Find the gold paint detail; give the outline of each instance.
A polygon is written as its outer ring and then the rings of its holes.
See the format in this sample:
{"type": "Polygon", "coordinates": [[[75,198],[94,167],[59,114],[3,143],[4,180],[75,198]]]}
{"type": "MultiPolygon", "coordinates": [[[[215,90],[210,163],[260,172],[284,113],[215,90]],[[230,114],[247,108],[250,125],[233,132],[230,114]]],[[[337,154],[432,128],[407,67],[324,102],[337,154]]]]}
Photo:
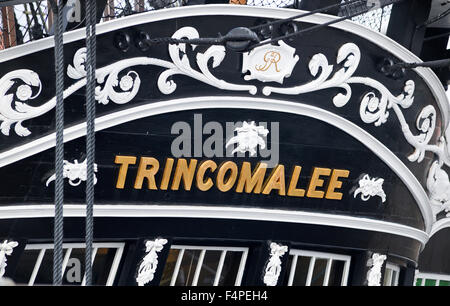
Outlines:
{"type": "Polygon", "coordinates": [[[342,182],[337,179],[342,178],[348,178],[350,173],[348,170],[334,169],[330,179],[325,198],[333,200],[341,200],[343,196],[343,194],[339,192],[336,192],[336,189],[338,189],[342,187],[342,182]]]}
{"type": "Polygon", "coordinates": [[[324,180],[320,179],[320,176],[329,176],[331,173],[331,169],[327,168],[323,168],[315,167],[310,181],[307,193],[307,197],[314,198],[323,198],[325,193],[322,191],[317,190],[317,187],[323,187],[324,183],[324,180]]]}
{"type": "Polygon", "coordinates": [[[217,187],[220,191],[225,192],[229,191],[233,186],[236,181],[238,172],[238,168],[237,166],[234,162],[228,161],[223,163],[222,163],[219,168],[216,179],[216,183],[217,187]],[[231,172],[230,173],[226,179],[225,176],[227,172],[231,172]]]}
{"type": "Polygon", "coordinates": [[[188,167],[186,159],[179,159],[177,163],[177,165],[174,176],[171,188],[173,190],[178,190],[180,185],[181,179],[183,180],[184,189],[188,191],[191,189],[192,184],[197,164],[198,161],[195,159],[191,159],[188,167]]]}
{"type": "Polygon", "coordinates": [[[143,182],[146,177],[148,184],[148,189],[153,190],[158,190],[155,180],[155,176],[159,169],[159,161],[152,157],[141,157],[135,182],[134,187],[136,189],[142,189],[143,182]],[[150,166],[150,168],[147,167],[150,166]]]}
{"type": "Polygon", "coordinates": [[[251,168],[251,164],[248,162],[244,162],[241,167],[240,175],[235,192],[242,193],[245,185],[245,192],[250,194],[253,190],[253,193],[257,194],[261,193],[262,188],[264,181],[267,165],[266,163],[258,163],[252,174],[251,168]]]}
{"type": "Polygon", "coordinates": [[[167,158],[166,161],[162,179],[161,181],[160,188],[162,190],[167,190],[170,181],[171,173],[173,168],[174,160],[173,158],[167,158]]]}
{"type": "Polygon", "coordinates": [[[255,65],[255,69],[259,71],[266,71],[273,65],[274,65],[276,72],[280,72],[279,68],[278,67],[278,63],[281,59],[281,55],[279,52],[275,51],[267,51],[264,55],[264,64],[260,65],[255,65]]]}
{"type": "Polygon", "coordinates": [[[198,189],[202,191],[206,191],[210,189],[214,184],[211,178],[207,178],[205,182],[204,176],[207,170],[210,169],[212,173],[213,172],[217,169],[217,165],[214,161],[210,160],[205,161],[201,162],[198,168],[196,178],[196,185],[198,189]]]}
{"type": "Polygon", "coordinates": [[[286,195],[285,188],[285,175],[284,166],[282,165],[277,165],[272,171],[272,172],[266,183],[262,192],[264,194],[270,194],[270,192],[274,189],[278,189],[278,194],[281,195],[286,195]]]}
{"type": "Polygon", "coordinates": [[[290,182],[287,195],[289,196],[300,197],[304,197],[305,195],[305,190],[296,188],[301,171],[302,167],[300,166],[295,166],[292,173],[290,182]]]}
{"type": "Polygon", "coordinates": [[[136,164],[136,157],[134,156],[123,156],[117,155],[115,158],[115,163],[120,165],[119,173],[117,178],[116,187],[118,189],[123,189],[125,184],[127,174],[129,165],[133,165],[136,164]]]}

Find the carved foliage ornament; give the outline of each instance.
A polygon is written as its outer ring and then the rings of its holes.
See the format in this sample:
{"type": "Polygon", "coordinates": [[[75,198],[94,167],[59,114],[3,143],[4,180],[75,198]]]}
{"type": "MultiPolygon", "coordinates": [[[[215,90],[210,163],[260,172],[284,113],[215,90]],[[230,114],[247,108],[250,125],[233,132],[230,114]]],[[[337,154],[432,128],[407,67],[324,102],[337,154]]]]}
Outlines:
{"type": "MultiPolygon", "coordinates": [[[[429,143],[436,129],[436,109],[431,105],[425,106],[418,116],[416,123],[418,134],[414,135],[403,114],[403,110],[409,108],[414,100],[415,83],[411,80],[406,81],[402,92],[396,95],[392,93],[380,82],[371,78],[354,75],[359,65],[361,54],[359,47],[353,43],[346,43],[337,51],[336,67],[330,63],[323,53],[314,54],[308,64],[309,72],[315,79],[305,83],[290,87],[263,86],[262,93],[267,96],[274,92],[279,94],[296,95],[337,87],[341,92],[335,95],[332,100],[335,107],[343,107],[348,103],[352,95],[351,84],[359,84],[371,88],[362,98],[359,107],[361,121],[379,127],[393,117],[392,112],[399,122],[406,141],[414,147],[414,152],[408,157],[411,162],[422,162],[426,152],[433,152],[438,158],[439,170],[444,164],[450,167],[450,128],[446,132],[446,136],[441,138],[437,144],[429,143]]],[[[171,94],[178,88],[172,76],[181,74],[223,90],[238,91],[245,91],[256,95],[258,88],[253,85],[232,83],[216,78],[210,70],[209,63],[215,69],[221,64],[226,54],[224,46],[211,46],[203,53],[196,53],[196,68],[193,68],[186,54],[186,44],[170,44],[168,48],[171,61],[144,56],[121,60],[96,70],[97,87],[95,91],[97,102],[107,104],[111,101],[117,104],[129,103],[138,93],[141,82],[140,75],[129,67],[152,65],[166,68],[159,76],[157,81],[158,89],[165,95],[171,94]]],[[[31,132],[21,124],[25,121],[43,115],[54,108],[56,101],[55,97],[39,106],[32,106],[27,103],[39,96],[42,86],[39,76],[33,71],[26,69],[20,69],[8,73],[0,78],[0,130],[3,135],[10,135],[11,126],[14,126],[14,132],[20,136],[28,136],[31,132]]],[[[255,79],[282,83],[285,77],[289,77],[298,60],[294,49],[281,41],[278,46],[261,46],[244,55],[242,71],[250,71],[245,80],[255,79]]],[[[86,48],[81,48],[74,55],[73,64],[68,66],[66,74],[76,82],[64,90],[64,99],[86,85],[86,72],[84,66],[86,58],[86,48]]],[[[435,188],[429,192],[435,204],[441,202],[440,212],[450,205],[445,189],[441,188],[443,178],[438,179],[435,168],[428,176],[429,185],[435,188]]],[[[192,27],[183,27],[175,32],[172,37],[192,39],[200,37],[198,31],[192,27]]]]}
{"type": "Polygon", "coordinates": [[[288,247],[272,242],[270,245],[270,257],[266,267],[264,276],[263,281],[268,286],[276,286],[281,272],[281,265],[282,263],[280,258],[288,251],[288,247]]]}
{"type": "Polygon", "coordinates": [[[382,255],[377,253],[374,253],[370,259],[368,260],[368,264],[371,268],[369,270],[367,274],[367,278],[368,286],[381,286],[381,279],[382,275],[381,271],[383,264],[386,259],[386,255],[382,255]]]}
{"type": "Polygon", "coordinates": [[[164,246],[168,241],[165,239],[154,239],[156,240],[146,242],[146,254],[141,263],[138,269],[138,274],[136,278],[136,282],[137,282],[139,286],[143,286],[153,280],[155,271],[156,271],[158,264],[158,253],[162,250],[164,246]]]}
{"type": "Polygon", "coordinates": [[[361,199],[364,201],[370,200],[369,199],[374,196],[379,196],[382,200],[383,204],[386,200],[386,195],[383,189],[383,187],[384,179],[380,178],[372,178],[367,174],[365,174],[359,181],[359,186],[354,192],[354,198],[356,198],[358,194],[361,194],[361,199]]]}
{"type": "MultiPolygon", "coordinates": [[[[82,181],[86,181],[87,177],[87,159],[80,163],[75,159],[73,164],[66,160],[63,161],[64,165],[63,166],[63,177],[68,179],[71,186],[79,186],[82,181]]],[[[56,179],[56,174],[54,174],[48,178],[46,182],[47,188],[49,184],[56,179]]],[[[98,166],[94,162],[94,172],[98,172],[98,166]]],[[[94,173],[94,185],[97,181],[97,178],[94,173]]]]}
{"type": "Polygon", "coordinates": [[[0,246],[0,277],[1,279],[4,275],[6,270],[7,262],[7,257],[5,256],[10,256],[12,253],[14,248],[18,246],[18,242],[14,241],[10,241],[4,240],[4,241],[0,246]]]}
{"type": "Polygon", "coordinates": [[[236,143],[237,143],[237,147],[232,151],[232,154],[238,152],[242,153],[249,152],[252,157],[256,154],[256,149],[259,145],[261,149],[265,149],[266,145],[264,138],[262,136],[266,137],[270,131],[263,126],[256,126],[255,122],[251,120],[250,124],[244,121],[242,127],[235,128],[235,132],[237,132],[237,136],[232,137],[226,144],[226,148],[236,143]]]}

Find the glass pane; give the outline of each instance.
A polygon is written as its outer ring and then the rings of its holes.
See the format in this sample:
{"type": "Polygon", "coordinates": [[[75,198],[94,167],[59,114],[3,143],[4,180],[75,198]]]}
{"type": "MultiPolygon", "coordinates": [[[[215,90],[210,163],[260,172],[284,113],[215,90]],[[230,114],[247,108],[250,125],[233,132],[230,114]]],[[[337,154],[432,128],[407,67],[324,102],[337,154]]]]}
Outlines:
{"type": "Polygon", "coordinates": [[[234,286],[239,268],[242,256],[242,252],[238,252],[228,251],[225,257],[224,265],[222,271],[219,281],[218,285],[225,286],[234,286]]]}
{"type": "Polygon", "coordinates": [[[192,284],[192,279],[193,279],[201,250],[191,250],[185,249],[184,254],[175,284],[175,285],[180,286],[187,286],[192,284]]]}
{"type": "Polygon", "coordinates": [[[341,286],[343,274],[345,263],[345,261],[335,260],[332,261],[332,262],[329,279],[328,286],[341,286]]]}
{"type": "Polygon", "coordinates": [[[441,280],[439,286],[450,286],[450,281],[447,281],[441,280]]]}
{"type": "Polygon", "coordinates": [[[14,275],[14,282],[18,285],[27,285],[29,281],[31,276],[39,254],[41,250],[25,250],[21,256],[14,275]]]}
{"type": "Polygon", "coordinates": [[[392,282],[392,276],[393,270],[389,269],[386,268],[385,271],[383,283],[383,286],[391,286],[392,282]]]}
{"type": "Polygon", "coordinates": [[[63,275],[63,285],[81,285],[85,271],[85,249],[72,249],[66,268],[63,275]]]}
{"type": "Polygon", "coordinates": [[[398,279],[397,281],[398,276],[398,272],[396,271],[392,271],[392,277],[391,286],[397,286],[398,284],[398,279]]]}
{"type": "Polygon", "coordinates": [[[160,283],[160,286],[169,286],[171,281],[172,277],[175,267],[177,259],[179,255],[180,251],[179,249],[170,249],[169,253],[163,272],[160,283]]]}
{"type": "Polygon", "coordinates": [[[295,275],[293,281],[293,286],[305,286],[308,272],[308,270],[310,263],[311,257],[299,256],[298,256],[296,269],[295,270],[295,275]]]}
{"type": "Polygon", "coordinates": [[[422,279],[420,278],[419,277],[416,281],[416,286],[421,286],[422,282],[422,279]]]}
{"type": "Polygon", "coordinates": [[[428,279],[426,279],[425,282],[425,286],[435,286],[436,284],[436,280],[428,279]]]}
{"type": "Polygon", "coordinates": [[[312,277],[311,282],[311,286],[322,286],[324,281],[326,268],[328,259],[318,258],[316,258],[312,277]]]}
{"type": "Polygon", "coordinates": [[[222,252],[223,251],[206,251],[202,266],[199,277],[197,285],[200,286],[212,286],[214,283],[215,278],[219,262],[222,252]]]}
{"type": "MultiPolygon", "coordinates": [[[[39,271],[38,271],[34,285],[51,285],[53,282],[53,249],[47,249],[43,258],[39,271]]],[[[64,248],[63,257],[66,250],[64,248]]]]}
{"type": "Polygon", "coordinates": [[[96,253],[96,255],[93,263],[92,272],[92,285],[106,285],[113,262],[118,249],[112,248],[111,249],[105,248],[99,248],[96,253]]]}

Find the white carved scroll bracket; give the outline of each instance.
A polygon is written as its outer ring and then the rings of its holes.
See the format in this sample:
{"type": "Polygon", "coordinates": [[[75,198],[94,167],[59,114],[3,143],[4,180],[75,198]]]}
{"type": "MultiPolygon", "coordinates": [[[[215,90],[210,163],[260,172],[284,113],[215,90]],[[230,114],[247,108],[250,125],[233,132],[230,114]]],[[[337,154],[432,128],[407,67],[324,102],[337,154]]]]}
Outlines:
{"type": "Polygon", "coordinates": [[[382,269],[385,261],[387,257],[388,256],[377,253],[373,253],[372,255],[367,262],[367,266],[371,268],[367,271],[367,285],[370,286],[381,286],[382,273],[382,269]]]}
{"type": "Polygon", "coordinates": [[[143,258],[139,266],[137,271],[136,282],[139,286],[143,286],[153,281],[156,272],[158,267],[158,257],[160,253],[164,248],[164,247],[168,242],[168,240],[163,238],[158,238],[153,240],[147,240],[145,243],[145,252],[146,254],[143,258]]]}
{"type": "Polygon", "coordinates": [[[284,254],[288,252],[288,246],[279,244],[272,242],[270,245],[270,256],[265,268],[264,273],[263,281],[266,286],[276,286],[278,282],[279,277],[281,273],[282,266],[282,262],[281,258],[284,254]]]}
{"type": "MultiPolygon", "coordinates": [[[[63,172],[63,177],[68,179],[69,184],[74,187],[80,185],[82,181],[87,181],[87,162],[86,158],[83,162],[79,162],[76,158],[72,163],[64,159],[63,172]]],[[[46,186],[48,187],[50,183],[56,179],[56,174],[52,174],[46,181],[46,186]]],[[[94,172],[98,172],[98,165],[94,162],[94,172]]],[[[97,181],[97,177],[94,173],[94,183],[95,185],[97,181]]]]}
{"type": "Polygon", "coordinates": [[[372,178],[367,174],[362,174],[359,179],[358,186],[353,188],[353,195],[355,199],[359,195],[362,201],[367,201],[371,198],[376,196],[380,197],[383,203],[385,202],[387,197],[383,189],[384,178],[375,178],[377,177],[372,178]]]}
{"type": "Polygon", "coordinates": [[[429,195],[430,203],[435,217],[443,212],[446,217],[450,217],[450,183],[449,176],[445,170],[443,169],[443,165],[440,164],[439,161],[434,161],[429,171],[427,179],[427,187],[429,195]]]}
{"type": "Polygon", "coordinates": [[[299,59],[299,56],[295,54],[296,49],[288,45],[282,41],[278,41],[278,45],[267,44],[259,47],[257,47],[249,52],[243,54],[242,73],[251,72],[243,78],[247,80],[256,79],[263,82],[269,82],[273,81],[282,84],[285,78],[290,77],[295,66],[299,59]]]}
{"type": "Polygon", "coordinates": [[[7,256],[8,256],[12,255],[13,251],[14,248],[18,246],[18,242],[14,241],[12,241],[4,240],[2,244],[0,246],[0,280],[4,275],[6,271],[7,263],[7,256]]]}

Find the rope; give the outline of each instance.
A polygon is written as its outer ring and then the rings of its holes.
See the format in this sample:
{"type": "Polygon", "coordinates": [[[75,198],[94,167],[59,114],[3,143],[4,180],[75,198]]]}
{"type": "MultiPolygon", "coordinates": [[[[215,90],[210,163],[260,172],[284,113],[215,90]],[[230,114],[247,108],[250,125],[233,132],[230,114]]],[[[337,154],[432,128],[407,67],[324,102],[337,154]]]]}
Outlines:
{"type": "MultiPolygon", "coordinates": [[[[255,48],[260,46],[269,44],[292,37],[296,36],[300,36],[306,33],[310,33],[333,24],[361,15],[370,11],[372,7],[368,8],[368,9],[335,19],[325,23],[312,26],[302,30],[291,33],[278,37],[268,40],[252,45],[249,49],[249,51],[255,48]]],[[[382,8],[389,5],[399,3],[405,0],[393,0],[379,7],[382,8]]]]}
{"type": "Polygon", "coordinates": [[[63,0],[58,0],[58,4],[53,4],[53,8],[56,14],[56,18],[55,33],[54,37],[55,45],[54,49],[55,59],[56,89],[56,105],[55,109],[56,125],[55,167],[55,206],[54,229],[54,242],[53,265],[53,285],[62,285],[63,239],[63,212],[64,190],[63,172],[64,148],[63,140],[64,122],[64,99],[63,95],[64,87],[64,65],[63,42],[63,0]]]}
{"type": "Polygon", "coordinates": [[[86,70],[87,74],[86,95],[86,118],[87,126],[86,141],[87,169],[86,192],[86,199],[85,240],[86,244],[85,261],[85,282],[86,286],[92,285],[92,260],[93,238],[94,225],[93,218],[94,192],[94,172],[95,150],[95,110],[96,62],[96,34],[95,30],[96,22],[96,1],[91,0],[87,0],[85,8],[86,13],[86,70]]]}

